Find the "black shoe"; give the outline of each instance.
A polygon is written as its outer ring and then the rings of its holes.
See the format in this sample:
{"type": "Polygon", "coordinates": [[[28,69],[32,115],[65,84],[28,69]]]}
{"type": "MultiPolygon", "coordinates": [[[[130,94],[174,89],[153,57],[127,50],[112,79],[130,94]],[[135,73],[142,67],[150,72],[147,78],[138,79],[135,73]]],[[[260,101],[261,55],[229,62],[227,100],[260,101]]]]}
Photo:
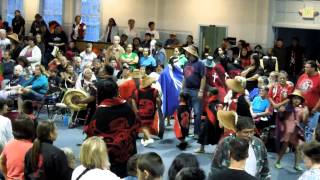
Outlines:
{"type": "Polygon", "coordinates": [[[187,148],[188,144],[187,142],[183,142],[179,143],[177,146],[176,144],[177,148],[179,148],[181,150],[185,150],[187,148]]]}

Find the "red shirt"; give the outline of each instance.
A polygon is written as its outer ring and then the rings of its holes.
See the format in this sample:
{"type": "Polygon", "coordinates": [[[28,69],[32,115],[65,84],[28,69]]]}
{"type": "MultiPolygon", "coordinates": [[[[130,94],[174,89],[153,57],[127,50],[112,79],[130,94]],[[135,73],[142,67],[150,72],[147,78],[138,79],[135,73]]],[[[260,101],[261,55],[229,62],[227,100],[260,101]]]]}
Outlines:
{"type": "Polygon", "coordinates": [[[314,108],[319,100],[320,98],[320,75],[318,72],[317,74],[313,76],[308,76],[305,72],[304,74],[300,76],[296,85],[296,88],[300,90],[301,90],[305,100],[305,105],[310,109],[314,108]]]}
{"type": "Polygon", "coordinates": [[[283,86],[278,83],[277,83],[270,88],[269,91],[268,95],[275,103],[279,103],[287,99],[288,95],[292,93],[294,88],[294,87],[291,83],[287,82],[285,86],[283,86]]]}

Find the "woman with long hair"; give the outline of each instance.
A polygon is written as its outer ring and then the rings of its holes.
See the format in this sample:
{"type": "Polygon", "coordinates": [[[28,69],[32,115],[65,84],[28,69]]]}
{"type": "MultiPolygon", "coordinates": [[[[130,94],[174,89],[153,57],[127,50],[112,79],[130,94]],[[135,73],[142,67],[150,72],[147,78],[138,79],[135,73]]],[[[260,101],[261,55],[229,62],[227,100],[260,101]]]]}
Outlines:
{"type": "Polygon", "coordinates": [[[57,137],[57,128],[53,122],[49,121],[41,121],[37,127],[37,136],[33,143],[32,147],[27,153],[25,159],[25,171],[24,169],[25,180],[41,179],[52,180],[70,180],[72,171],[68,168],[68,162],[66,156],[62,150],[53,145],[53,143],[57,137]]]}

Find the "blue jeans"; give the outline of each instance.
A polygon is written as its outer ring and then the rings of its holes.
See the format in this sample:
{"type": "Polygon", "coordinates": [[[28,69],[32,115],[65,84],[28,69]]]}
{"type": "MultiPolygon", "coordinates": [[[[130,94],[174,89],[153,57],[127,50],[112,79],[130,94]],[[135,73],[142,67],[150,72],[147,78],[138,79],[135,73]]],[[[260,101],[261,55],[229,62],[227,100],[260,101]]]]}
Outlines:
{"type": "Polygon", "coordinates": [[[28,93],[23,95],[22,98],[24,100],[30,100],[41,101],[45,95],[43,94],[38,93],[33,90],[32,90],[28,93]]]}
{"type": "Polygon", "coordinates": [[[305,134],[305,138],[306,142],[311,142],[313,139],[313,135],[314,131],[317,126],[320,115],[320,112],[318,112],[314,113],[315,114],[309,116],[308,123],[304,128],[305,134]]]}
{"type": "Polygon", "coordinates": [[[199,90],[191,89],[186,88],[185,90],[184,88],[184,93],[190,94],[189,95],[191,99],[191,105],[194,112],[194,134],[199,136],[200,132],[201,117],[202,113],[202,101],[203,100],[199,99],[198,94],[199,90]]]}

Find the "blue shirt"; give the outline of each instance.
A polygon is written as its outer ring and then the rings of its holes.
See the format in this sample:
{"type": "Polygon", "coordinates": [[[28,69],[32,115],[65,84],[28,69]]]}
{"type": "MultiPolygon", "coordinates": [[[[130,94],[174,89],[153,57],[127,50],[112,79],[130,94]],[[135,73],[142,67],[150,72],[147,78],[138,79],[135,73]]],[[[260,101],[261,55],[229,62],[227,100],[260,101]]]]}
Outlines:
{"type": "Polygon", "coordinates": [[[262,100],[261,96],[256,96],[258,97],[255,97],[252,103],[252,109],[254,113],[260,113],[265,112],[268,107],[269,109],[270,104],[269,100],[267,98],[263,99],[262,100]]]}
{"type": "Polygon", "coordinates": [[[140,63],[139,61],[140,66],[147,67],[145,66],[150,66],[150,65],[154,67],[156,67],[156,60],[151,56],[146,57],[142,56],[140,59],[140,63]]]}
{"type": "Polygon", "coordinates": [[[203,63],[201,61],[197,60],[196,61],[190,62],[187,63],[184,68],[184,73],[185,83],[185,87],[189,89],[194,89],[198,90],[200,87],[202,77],[205,75],[205,67],[203,63]]]}
{"type": "Polygon", "coordinates": [[[38,76],[34,76],[32,77],[26,82],[21,86],[26,87],[31,85],[32,86],[32,90],[40,94],[46,94],[48,90],[48,80],[46,76],[45,75],[42,75],[38,76]]]}

